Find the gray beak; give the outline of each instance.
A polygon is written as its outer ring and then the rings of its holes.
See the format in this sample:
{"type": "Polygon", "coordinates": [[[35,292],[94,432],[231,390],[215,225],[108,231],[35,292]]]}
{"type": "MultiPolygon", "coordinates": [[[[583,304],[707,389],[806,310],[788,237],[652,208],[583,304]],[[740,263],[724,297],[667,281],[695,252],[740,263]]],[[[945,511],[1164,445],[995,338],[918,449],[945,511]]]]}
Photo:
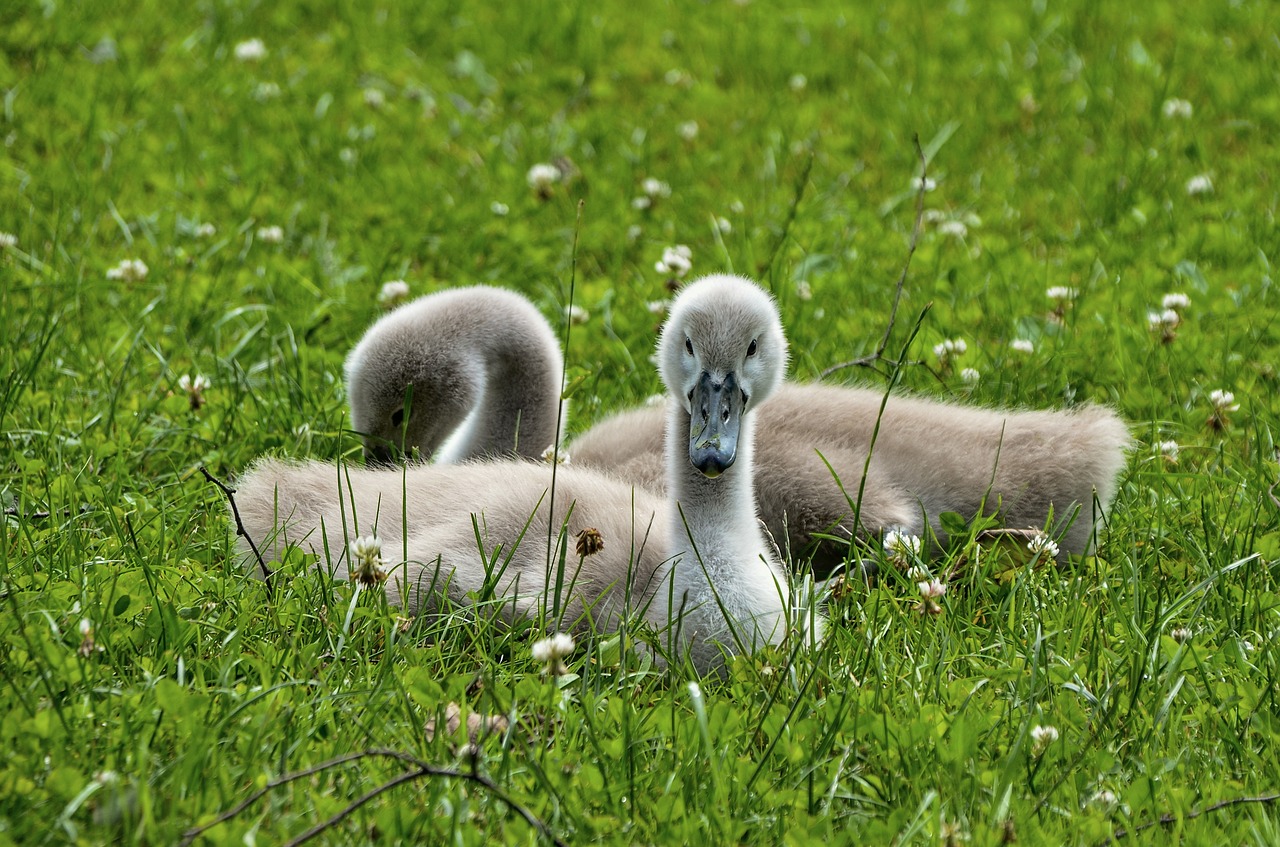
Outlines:
{"type": "Polygon", "coordinates": [[[704,372],[691,393],[691,423],[689,452],[691,463],[708,478],[715,478],[729,468],[735,461],[743,407],[745,399],[738,387],[736,376],[732,373],[727,374],[722,382],[715,382],[711,374],[704,372]]]}

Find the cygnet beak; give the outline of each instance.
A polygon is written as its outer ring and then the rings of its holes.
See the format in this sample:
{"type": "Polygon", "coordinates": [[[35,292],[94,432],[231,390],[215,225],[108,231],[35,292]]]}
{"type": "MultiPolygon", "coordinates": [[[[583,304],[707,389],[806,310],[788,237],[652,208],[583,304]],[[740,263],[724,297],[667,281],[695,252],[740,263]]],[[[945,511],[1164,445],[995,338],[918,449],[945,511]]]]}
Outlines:
{"type": "Polygon", "coordinates": [[[383,443],[372,446],[365,445],[364,453],[366,465],[372,467],[388,466],[393,464],[395,458],[398,453],[391,445],[383,443]]]}
{"type": "Polygon", "coordinates": [[[691,419],[689,452],[691,463],[708,478],[716,478],[735,462],[742,413],[745,397],[739,389],[736,375],[731,372],[718,383],[710,373],[704,372],[691,393],[691,419]]]}

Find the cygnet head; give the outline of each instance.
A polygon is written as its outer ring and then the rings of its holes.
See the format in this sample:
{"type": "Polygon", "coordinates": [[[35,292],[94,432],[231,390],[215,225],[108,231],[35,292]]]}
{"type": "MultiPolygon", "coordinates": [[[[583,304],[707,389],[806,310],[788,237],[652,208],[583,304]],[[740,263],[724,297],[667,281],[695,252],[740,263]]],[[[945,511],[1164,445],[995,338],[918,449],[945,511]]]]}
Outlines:
{"type": "Polygon", "coordinates": [[[669,392],[680,401],[690,415],[689,456],[691,463],[707,477],[716,477],[735,463],[743,416],[770,395],[782,382],[787,362],[787,345],[776,306],[770,295],[749,279],[731,275],[712,275],[690,282],[673,302],[658,345],[660,373],[669,392]]]}
{"type": "Polygon", "coordinates": [[[415,445],[428,457],[446,439],[467,412],[474,400],[468,372],[469,364],[448,345],[440,342],[430,325],[424,326],[429,298],[422,298],[379,319],[346,358],[345,371],[353,428],[363,434],[366,458],[382,462],[415,445]]]}

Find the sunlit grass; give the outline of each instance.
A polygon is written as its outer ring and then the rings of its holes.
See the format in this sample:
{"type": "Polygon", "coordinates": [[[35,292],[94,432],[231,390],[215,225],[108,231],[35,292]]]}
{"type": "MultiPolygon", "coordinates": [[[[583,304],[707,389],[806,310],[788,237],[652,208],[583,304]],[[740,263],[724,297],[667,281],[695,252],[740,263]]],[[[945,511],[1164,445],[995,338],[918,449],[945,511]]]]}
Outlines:
{"type": "MultiPolygon", "coordinates": [[[[1220,800],[1266,794],[1280,782],[1276,688],[1280,542],[1276,435],[1280,313],[1273,288],[1280,69],[1272,4],[831,4],[784,12],[765,2],[617,6],[535,2],[511,5],[134,4],[130,9],[50,3],[0,12],[0,232],[11,235],[0,248],[0,503],[5,509],[0,595],[0,843],[169,843],[281,776],[351,752],[384,746],[445,767],[475,768],[569,843],[1094,843],[1167,814],[1177,822],[1130,836],[1133,843],[1271,844],[1280,825],[1273,806],[1250,805],[1189,817],[1220,800]],[[902,389],[967,402],[1033,407],[1109,402],[1131,422],[1137,443],[1097,555],[1066,569],[964,570],[928,615],[914,580],[893,571],[874,588],[853,585],[832,607],[828,641],[812,652],[768,651],[690,689],[687,672],[664,673],[609,636],[580,638],[565,677],[547,677],[529,652],[540,631],[459,610],[417,621],[292,557],[273,594],[240,569],[221,494],[197,470],[230,480],[260,454],[355,459],[358,443],[346,429],[341,360],[376,314],[382,283],[403,278],[415,294],[480,281],[519,289],[560,322],[576,258],[575,305],[587,311],[568,348],[572,432],[660,390],[650,357],[669,275],[654,268],[668,247],[688,245],[692,275],[728,269],[758,277],[780,301],[798,380],[874,350],[882,337],[912,228],[917,135],[930,161],[925,223],[887,349],[908,347],[902,389]],[[478,741],[441,731],[449,705],[511,723],[478,741]],[[542,162],[570,175],[539,192],[527,177],[542,162]],[[1176,322],[1149,323],[1172,292],[1188,295],[1176,322]],[[944,367],[932,351],[950,338],[965,345],[944,367]],[[198,410],[181,383],[205,376],[198,410]],[[1213,391],[1231,391],[1239,409],[1215,408],[1213,391]]],[[[335,827],[326,841],[536,843],[536,832],[478,785],[438,777],[395,788],[335,827]]],[[[300,835],[402,770],[382,758],[349,764],[280,787],[203,837],[207,843],[278,843],[300,835]]],[[[939,576],[966,553],[925,562],[939,576]]]]}

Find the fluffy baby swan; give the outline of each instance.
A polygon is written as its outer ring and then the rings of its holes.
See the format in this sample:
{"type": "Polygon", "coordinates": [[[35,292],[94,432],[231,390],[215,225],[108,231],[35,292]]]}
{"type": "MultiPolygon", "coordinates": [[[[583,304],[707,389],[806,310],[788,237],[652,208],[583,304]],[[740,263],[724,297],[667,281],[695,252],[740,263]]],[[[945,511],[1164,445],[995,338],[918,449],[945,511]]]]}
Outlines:
{"type": "Polygon", "coordinates": [[[555,441],[563,362],[558,341],[540,312],[522,295],[489,286],[474,286],[438,292],[412,301],[375,321],[347,358],[345,370],[353,427],[364,436],[367,457],[386,462],[394,452],[417,447],[425,458],[439,451],[436,461],[450,463],[473,457],[538,456],[555,441]]]}
{"type": "Polygon", "coordinates": [[[689,284],[674,302],[658,343],[659,367],[668,392],[665,455],[667,497],[637,490],[600,472],[573,467],[559,468],[551,504],[552,467],[526,462],[489,462],[376,470],[261,460],[239,480],[236,499],[245,530],[277,558],[288,542],[330,557],[335,573],[348,573],[350,542],[372,530],[385,540],[384,551],[394,551],[388,597],[414,610],[434,607],[442,593],[458,603],[489,595],[502,602],[504,613],[535,613],[555,607],[556,557],[548,564],[545,541],[565,520],[569,535],[596,528],[604,540],[603,550],[568,565],[562,607],[569,624],[589,615],[600,628],[616,628],[627,607],[666,634],[669,646],[705,671],[719,664],[723,652],[777,643],[787,634],[790,602],[787,582],[757,519],[752,480],[754,412],[782,381],[788,353],[777,310],[770,296],[744,277],[710,276],[689,284]],[[484,550],[477,550],[477,527],[484,550]]]}

